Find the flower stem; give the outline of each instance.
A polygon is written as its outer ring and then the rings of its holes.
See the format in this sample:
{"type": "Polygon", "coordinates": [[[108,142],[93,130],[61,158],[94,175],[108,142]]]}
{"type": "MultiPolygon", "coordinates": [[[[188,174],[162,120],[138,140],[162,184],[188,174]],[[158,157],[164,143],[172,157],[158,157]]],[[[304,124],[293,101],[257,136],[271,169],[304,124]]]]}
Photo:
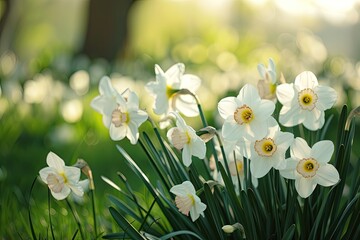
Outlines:
{"type": "Polygon", "coordinates": [[[53,230],[52,222],[51,217],[51,195],[49,187],[48,189],[48,209],[49,219],[51,234],[53,239],[55,239],[54,233],[53,230]]]}
{"type": "Polygon", "coordinates": [[[84,234],[82,230],[80,220],[78,215],[76,211],[76,209],[75,211],[68,200],[67,198],[66,201],[66,202],[69,208],[72,213],[72,215],[73,215],[76,222],[78,226],[79,232],[80,230],[81,239],[84,240],[85,238],[84,239],[84,234]]]}
{"type": "Polygon", "coordinates": [[[90,189],[91,200],[92,204],[93,220],[94,227],[95,239],[97,238],[97,227],[96,216],[95,201],[95,196],[94,189],[90,189]]]}

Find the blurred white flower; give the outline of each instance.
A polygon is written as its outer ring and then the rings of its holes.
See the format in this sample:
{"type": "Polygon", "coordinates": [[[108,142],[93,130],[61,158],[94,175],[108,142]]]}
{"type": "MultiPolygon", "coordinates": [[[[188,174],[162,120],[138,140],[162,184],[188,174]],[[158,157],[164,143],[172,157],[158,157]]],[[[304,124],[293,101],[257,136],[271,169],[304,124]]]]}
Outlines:
{"type": "Polygon", "coordinates": [[[196,101],[193,96],[189,95],[185,93],[179,93],[180,90],[185,89],[189,90],[191,93],[195,94],[195,92],[199,87],[202,81],[197,76],[190,74],[184,74],[185,70],[185,65],[181,63],[177,63],[171,67],[165,72],[161,69],[159,65],[155,65],[156,81],[146,84],[146,89],[153,95],[155,99],[153,111],[158,115],[166,115],[172,110],[177,110],[183,114],[188,117],[193,117],[199,114],[197,106],[196,101]]]}
{"type": "Polygon", "coordinates": [[[250,84],[246,84],[240,91],[237,97],[227,97],[222,99],[218,104],[218,110],[220,115],[225,121],[222,130],[222,134],[225,140],[230,142],[237,141],[244,139],[249,140],[264,136],[267,132],[268,128],[267,122],[269,118],[272,118],[272,114],[275,108],[275,104],[271,101],[260,98],[256,88],[250,84]]]}
{"type": "Polygon", "coordinates": [[[39,171],[40,176],[43,182],[47,184],[54,198],[58,200],[62,200],[66,198],[71,192],[79,196],[83,196],[84,192],[79,182],[81,172],[79,168],[69,166],[65,166],[65,164],[63,160],[53,152],[49,152],[47,156],[47,163],[49,167],[45,167],[39,171]]]}
{"type": "Polygon", "coordinates": [[[251,154],[250,169],[253,176],[260,178],[264,176],[269,172],[272,167],[279,170],[285,167],[285,154],[287,150],[293,141],[294,137],[293,133],[279,131],[281,130],[277,122],[274,119],[270,124],[268,132],[263,138],[253,141],[250,148],[252,152],[251,154]]]}
{"type": "Polygon", "coordinates": [[[279,121],[281,124],[287,127],[291,127],[302,123],[307,129],[314,131],[320,129],[324,124],[325,120],[324,111],[331,108],[336,101],[337,97],[336,91],[330,87],[326,86],[320,86],[316,77],[311,71],[305,71],[297,76],[294,83],[288,84],[282,84],[277,87],[276,92],[277,97],[280,103],[283,105],[280,112],[279,121]]]}
{"type": "Polygon", "coordinates": [[[291,157],[286,160],[286,167],[282,170],[280,170],[280,174],[284,177],[290,179],[295,179],[295,187],[298,193],[301,197],[306,198],[312,194],[317,184],[324,186],[332,186],[340,181],[340,177],[336,168],[332,165],[328,163],[330,160],[334,150],[334,144],[328,140],[319,141],[310,148],[304,139],[297,137],[291,146],[291,157]]]}
{"type": "Polygon", "coordinates": [[[192,156],[195,156],[201,159],[205,158],[206,148],[205,142],[198,136],[197,137],[196,132],[191,126],[187,126],[183,118],[176,112],[172,112],[176,117],[176,127],[171,128],[167,133],[167,137],[172,145],[179,150],[182,150],[182,160],[185,166],[189,167],[192,162],[192,156]]]}
{"type": "Polygon", "coordinates": [[[275,100],[276,98],[276,70],[275,65],[272,59],[270,57],[269,61],[269,65],[267,69],[263,64],[258,64],[257,68],[261,78],[258,82],[257,86],[259,93],[260,97],[263,99],[275,100]]]}
{"type": "Polygon", "coordinates": [[[91,106],[97,111],[103,115],[103,122],[106,127],[109,128],[111,139],[115,141],[120,140],[126,137],[129,139],[132,144],[136,144],[139,136],[138,127],[144,122],[145,122],[148,116],[146,112],[139,110],[139,99],[135,92],[129,90],[121,96],[113,87],[108,77],[103,77],[100,82],[99,87],[100,96],[95,97],[91,102],[91,106]]]}
{"type": "Polygon", "coordinates": [[[170,192],[176,195],[175,200],[176,205],[180,212],[185,215],[188,216],[190,211],[190,216],[193,222],[198,219],[200,215],[204,215],[203,213],[206,208],[206,206],[196,194],[195,188],[194,188],[193,184],[189,181],[185,181],[181,184],[173,186],[170,190],[170,192]]]}

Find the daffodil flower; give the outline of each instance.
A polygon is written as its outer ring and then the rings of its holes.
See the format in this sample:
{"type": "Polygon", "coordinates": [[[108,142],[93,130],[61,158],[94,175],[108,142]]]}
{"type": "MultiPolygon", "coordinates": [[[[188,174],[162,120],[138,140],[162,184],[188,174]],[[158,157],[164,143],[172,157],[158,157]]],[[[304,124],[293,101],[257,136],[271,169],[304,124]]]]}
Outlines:
{"type": "Polygon", "coordinates": [[[259,93],[260,97],[263,99],[275,100],[276,98],[276,70],[275,65],[272,59],[270,57],[268,68],[267,68],[262,64],[258,64],[257,68],[261,78],[258,82],[257,86],[259,93]]]}
{"type": "Polygon", "coordinates": [[[304,139],[297,137],[294,141],[290,148],[291,157],[286,160],[286,165],[284,169],[279,172],[284,177],[290,179],[295,179],[295,187],[298,193],[301,197],[306,198],[311,195],[317,185],[318,184],[326,187],[331,186],[339,182],[340,180],[339,174],[336,168],[332,165],[328,163],[334,151],[334,144],[328,140],[319,141],[310,148],[304,139]]]}
{"type": "Polygon", "coordinates": [[[201,81],[197,76],[190,74],[184,74],[185,70],[185,65],[181,63],[177,63],[171,67],[165,72],[161,69],[159,65],[155,65],[156,81],[150,82],[146,85],[146,89],[153,95],[155,99],[153,111],[158,115],[167,115],[171,110],[176,110],[182,113],[188,117],[193,117],[199,114],[197,106],[196,101],[193,96],[186,94],[179,94],[180,90],[186,89],[193,93],[200,87],[201,81]]]}
{"type": "Polygon", "coordinates": [[[231,142],[245,139],[250,140],[254,139],[260,136],[264,136],[267,132],[268,127],[267,122],[269,118],[272,118],[272,114],[275,108],[275,104],[271,101],[260,98],[256,88],[250,84],[246,84],[240,91],[237,97],[227,97],[221,100],[218,104],[218,110],[220,115],[225,121],[222,130],[222,134],[225,140],[231,142]]]}
{"type": "Polygon", "coordinates": [[[53,152],[49,152],[46,159],[48,166],[40,170],[39,174],[42,181],[47,184],[54,198],[58,200],[62,200],[69,196],[71,192],[79,196],[83,196],[84,192],[82,188],[79,183],[80,176],[81,172],[79,168],[74,167],[70,166],[66,166],[63,160],[53,152]]]}
{"type": "Polygon", "coordinates": [[[180,212],[187,216],[188,216],[190,212],[190,216],[193,222],[197,220],[201,214],[203,217],[206,206],[196,194],[195,188],[194,188],[193,184],[189,181],[185,181],[181,184],[173,186],[170,190],[170,192],[176,195],[175,200],[176,205],[180,212]]]}
{"type": "Polygon", "coordinates": [[[293,141],[294,137],[292,133],[279,131],[281,130],[277,122],[274,119],[270,124],[268,134],[262,138],[257,140],[253,141],[250,148],[252,152],[251,154],[250,169],[253,176],[260,178],[264,176],[269,172],[271,168],[280,169],[285,168],[285,154],[287,150],[290,146],[293,141]]]}
{"type": "Polygon", "coordinates": [[[176,117],[176,127],[171,128],[167,133],[167,136],[171,144],[177,149],[182,151],[182,160],[185,166],[189,167],[192,162],[192,156],[195,156],[201,159],[205,158],[206,148],[205,142],[198,136],[197,137],[196,132],[191,126],[187,126],[183,118],[176,112],[172,112],[176,117]]]}
{"type": "Polygon", "coordinates": [[[282,84],[277,87],[276,94],[279,102],[283,105],[280,112],[279,121],[281,124],[287,127],[291,127],[302,123],[307,129],[314,131],[320,129],[324,124],[325,120],[324,111],[332,107],[336,101],[337,97],[336,91],[330,87],[326,86],[320,86],[316,77],[311,71],[305,71],[297,76],[294,83],[288,84],[282,84]]]}
{"type": "Polygon", "coordinates": [[[146,112],[139,110],[139,99],[135,92],[128,90],[125,94],[120,94],[112,87],[109,77],[105,77],[100,80],[99,88],[100,96],[95,97],[91,102],[91,106],[97,111],[103,115],[103,123],[109,130],[111,139],[115,141],[124,139],[126,136],[132,144],[136,144],[139,136],[138,129],[143,122],[145,122],[148,116],[146,112]]]}

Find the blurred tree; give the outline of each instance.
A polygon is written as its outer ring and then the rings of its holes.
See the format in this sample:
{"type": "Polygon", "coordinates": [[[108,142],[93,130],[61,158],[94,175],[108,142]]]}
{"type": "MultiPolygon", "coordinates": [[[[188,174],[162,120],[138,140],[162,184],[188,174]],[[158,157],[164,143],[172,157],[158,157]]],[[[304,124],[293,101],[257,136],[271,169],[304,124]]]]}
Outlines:
{"type": "Polygon", "coordinates": [[[89,4],[87,26],[83,46],[79,54],[86,54],[90,59],[103,58],[111,62],[115,60],[118,57],[123,57],[125,53],[128,33],[128,13],[135,0],[90,0],[89,4]]]}

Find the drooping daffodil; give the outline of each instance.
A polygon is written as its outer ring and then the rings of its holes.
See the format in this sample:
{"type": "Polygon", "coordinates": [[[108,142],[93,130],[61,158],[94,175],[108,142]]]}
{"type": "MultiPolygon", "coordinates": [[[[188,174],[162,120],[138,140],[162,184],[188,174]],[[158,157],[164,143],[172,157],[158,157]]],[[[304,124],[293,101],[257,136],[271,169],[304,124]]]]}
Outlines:
{"type": "Polygon", "coordinates": [[[252,153],[251,154],[250,169],[253,176],[260,178],[266,175],[270,170],[272,168],[279,170],[285,167],[285,153],[292,143],[294,139],[294,134],[287,132],[282,132],[277,122],[274,119],[270,121],[269,126],[268,133],[264,137],[257,139],[251,143],[250,149],[252,153]]]}
{"type": "Polygon", "coordinates": [[[240,91],[237,97],[227,97],[222,99],[218,104],[218,110],[220,115],[225,121],[222,128],[222,133],[224,140],[232,142],[245,139],[250,140],[263,136],[267,133],[268,125],[267,126],[268,119],[273,117],[271,116],[275,108],[275,104],[271,100],[261,99],[256,88],[250,84],[246,84],[240,91]]]}
{"type": "Polygon", "coordinates": [[[285,83],[278,86],[276,92],[277,97],[280,103],[283,105],[280,112],[279,121],[281,124],[287,127],[291,127],[302,123],[307,129],[314,131],[320,129],[324,124],[325,120],[324,111],[331,108],[336,101],[337,97],[336,91],[330,87],[319,85],[317,78],[311,71],[306,71],[299,74],[293,83],[289,84],[285,83]]]}
{"type": "Polygon", "coordinates": [[[177,149],[182,151],[182,160],[185,166],[189,167],[192,162],[192,156],[195,156],[201,159],[205,158],[206,148],[205,142],[197,135],[195,130],[191,127],[187,125],[183,118],[176,112],[172,112],[176,118],[176,127],[169,129],[167,133],[167,137],[171,144],[177,149]]]}
{"type": "Polygon", "coordinates": [[[306,198],[310,196],[318,184],[326,187],[334,185],[340,181],[339,173],[335,167],[327,162],[329,162],[334,151],[334,145],[331,141],[327,140],[320,141],[314,144],[312,148],[310,148],[305,140],[297,136],[290,148],[291,157],[286,160],[286,165],[284,169],[280,170],[281,175],[286,178],[295,180],[295,187],[298,193],[302,198],[306,198]]]}
{"type": "Polygon", "coordinates": [[[84,193],[83,189],[79,183],[81,172],[79,168],[70,166],[66,166],[63,160],[53,152],[49,152],[47,156],[46,163],[47,161],[48,166],[40,170],[39,173],[41,180],[48,185],[49,188],[53,197],[58,200],[62,200],[69,196],[71,192],[81,197],[84,193]]]}
{"type": "Polygon", "coordinates": [[[142,123],[146,121],[148,117],[147,113],[139,109],[139,99],[135,92],[128,90],[122,94],[118,93],[112,86],[110,78],[104,77],[100,80],[99,89],[100,95],[96,97],[92,100],[91,105],[94,109],[103,115],[103,123],[109,130],[111,139],[115,141],[124,139],[126,136],[132,144],[136,144],[139,137],[138,129],[142,123]]]}
{"type": "Polygon", "coordinates": [[[176,205],[180,212],[187,216],[188,216],[190,212],[190,216],[193,222],[197,220],[201,214],[203,217],[206,206],[196,194],[195,188],[194,188],[193,184],[189,181],[185,181],[181,184],[173,186],[170,190],[170,192],[176,195],[175,200],[176,205]]]}
{"type": "Polygon", "coordinates": [[[196,101],[193,96],[186,93],[182,93],[182,90],[186,90],[194,94],[199,87],[201,83],[200,78],[194,75],[190,74],[185,74],[185,65],[182,63],[178,63],[171,66],[165,73],[158,64],[155,65],[155,69],[156,81],[153,81],[146,84],[146,89],[154,96],[155,100],[153,109],[156,114],[161,116],[167,115],[170,111],[174,111],[176,110],[188,117],[193,117],[199,114],[196,101]]]}

